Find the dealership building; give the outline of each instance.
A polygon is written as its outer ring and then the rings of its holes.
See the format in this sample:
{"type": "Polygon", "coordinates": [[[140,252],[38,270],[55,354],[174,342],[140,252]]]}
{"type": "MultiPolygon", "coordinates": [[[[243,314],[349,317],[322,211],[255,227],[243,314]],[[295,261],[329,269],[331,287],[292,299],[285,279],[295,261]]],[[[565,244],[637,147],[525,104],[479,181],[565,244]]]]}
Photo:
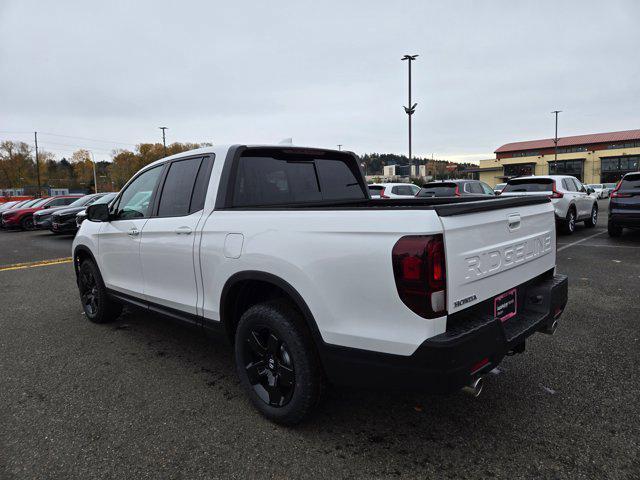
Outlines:
{"type": "Polygon", "coordinates": [[[616,182],[626,173],[640,170],[640,130],[624,131],[583,135],[559,138],[557,148],[557,161],[554,160],[555,147],[553,139],[547,139],[509,143],[498,148],[495,152],[496,159],[480,160],[478,169],[473,169],[477,174],[479,179],[493,186],[516,176],[557,174],[574,176],[586,184],[616,182]]]}

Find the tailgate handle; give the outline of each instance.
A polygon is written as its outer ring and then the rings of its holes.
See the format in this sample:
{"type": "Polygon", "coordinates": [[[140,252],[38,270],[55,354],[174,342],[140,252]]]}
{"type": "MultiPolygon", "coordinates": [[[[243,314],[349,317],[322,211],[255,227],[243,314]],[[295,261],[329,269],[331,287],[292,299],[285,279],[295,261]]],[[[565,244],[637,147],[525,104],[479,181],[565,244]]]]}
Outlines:
{"type": "Polygon", "coordinates": [[[519,214],[512,214],[507,216],[508,227],[510,230],[514,230],[519,228],[521,223],[521,218],[519,214]]]}

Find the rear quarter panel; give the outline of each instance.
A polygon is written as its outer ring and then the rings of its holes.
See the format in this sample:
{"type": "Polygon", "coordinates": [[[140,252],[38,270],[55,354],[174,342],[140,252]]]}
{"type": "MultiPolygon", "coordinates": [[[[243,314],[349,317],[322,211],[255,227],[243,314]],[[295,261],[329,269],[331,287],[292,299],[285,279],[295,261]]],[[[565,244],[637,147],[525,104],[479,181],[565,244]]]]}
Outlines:
{"type": "MultiPolygon", "coordinates": [[[[221,294],[227,279],[237,272],[255,270],[276,275],[290,284],[304,299],[314,317],[323,340],[327,343],[409,356],[426,339],[445,330],[445,317],[429,320],[418,316],[403,304],[397,293],[391,262],[391,251],[397,240],[404,235],[441,233],[441,223],[435,212],[430,210],[398,211],[371,210],[295,211],[227,211],[213,211],[202,230],[200,258],[204,296],[201,310],[206,318],[219,320],[221,294]],[[224,255],[228,234],[241,234],[243,238],[240,255],[234,259],[224,255]]],[[[238,235],[233,235],[233,242],[236,246],[238,235]]]]}

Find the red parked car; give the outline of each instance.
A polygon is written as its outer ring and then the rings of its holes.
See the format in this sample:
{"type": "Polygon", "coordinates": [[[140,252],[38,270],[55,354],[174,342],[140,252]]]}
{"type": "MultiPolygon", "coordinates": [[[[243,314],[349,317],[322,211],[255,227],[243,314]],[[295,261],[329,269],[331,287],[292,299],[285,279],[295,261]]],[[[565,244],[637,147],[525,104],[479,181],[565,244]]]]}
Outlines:
{"type": "Polygon", "coordinates": [[[18,208],[12,209],[2,213],[1,224],[2,228],[20,228],[23,230],[29,230],[33,229],[33,213],[40,210],[58,206],[65,206],[70,204],[83,195],[65,195],[63,196],[57,196],[33,200],[23,205],[18,208]]]}

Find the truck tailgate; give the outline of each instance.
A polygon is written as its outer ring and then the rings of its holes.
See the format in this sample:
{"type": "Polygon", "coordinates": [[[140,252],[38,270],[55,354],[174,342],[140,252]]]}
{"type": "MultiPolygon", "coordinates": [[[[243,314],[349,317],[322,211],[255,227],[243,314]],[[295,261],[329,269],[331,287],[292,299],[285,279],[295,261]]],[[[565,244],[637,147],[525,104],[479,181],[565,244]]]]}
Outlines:
{"type": "Polygon", "coordinates": [[[556,240],[553,207],[549,200],[543,203],[506,206],[485,211],[480,208],[469,209],[472,213],[441,215],[444,232],[445,253],[447,266],[447,310],[451,314],[484,300],[495,297],[536,276],[555,267],[556,240]]]}

